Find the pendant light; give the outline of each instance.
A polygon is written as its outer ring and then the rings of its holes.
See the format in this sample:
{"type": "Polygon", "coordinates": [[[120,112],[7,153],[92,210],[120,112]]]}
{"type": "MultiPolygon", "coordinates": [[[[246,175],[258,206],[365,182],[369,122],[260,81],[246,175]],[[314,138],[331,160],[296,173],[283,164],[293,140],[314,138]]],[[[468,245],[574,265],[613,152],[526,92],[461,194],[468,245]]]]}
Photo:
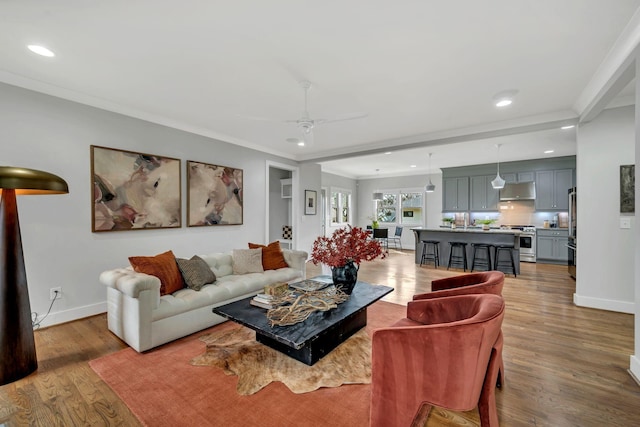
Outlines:
{"type": "Polygon", "coordinates": [[[500,189],[504,188],[505,184],[505,181],[500,175],[499,169],[500,159],[499,155],[501,144],[497,144],[496,146],[498,150],[497,163],[497,173],[496,178],[492,181],[491,182],[492,188],[496,189],[500,189]]]}
{"type": "Polygon", "coordinates": [[[435,190],[435,186],[431,181],[431,175],[430,177],[431,169],[431,159],[432,153],[429,153],[428,170],[429,179],[429,183],[425,186],[425,191],[428,193],[434,192],[435,190]]]}
{"type": "MultiPolygon", "coordinates": [[[[377,201],[382,201],[384,197],[383,193],[378,191],[377,189],[374,193],[373,191],[372,200],[377,201]]],[[[378,174],[380,170],[381,169],[377,168],[375,169],[376,173],[376,178],[378,178],[378,174]]]]}

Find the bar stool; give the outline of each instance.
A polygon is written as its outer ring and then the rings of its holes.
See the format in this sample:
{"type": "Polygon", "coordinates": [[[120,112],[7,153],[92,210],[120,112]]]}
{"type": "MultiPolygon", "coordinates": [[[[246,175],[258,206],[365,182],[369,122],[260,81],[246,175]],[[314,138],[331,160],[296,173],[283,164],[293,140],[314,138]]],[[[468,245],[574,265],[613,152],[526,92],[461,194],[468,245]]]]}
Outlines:
{"type": "Polygon", "coordinates": [[[467,268],[466,242],[459,242],[451,241],[450,243],[449,241],[450,249],[447,270],[453,265],[455,267],[462,268],[465,272],[467,268]],[[461,254],[457,254],[453,253],[457,250],[462,252],[461,254]]]}
{"type": "Polygon", "coordinates": [[[434,267],[437,268],[439,264],[439,255],[440,257],[439,247],[440,241],[434,240],[422,240],[422,255],[420,263],[420,267],[430,261],[434,261],[434,267]]]}
{"type": "Polygon", "coordinates": [[[479,271],[489,271],[493,269],[493,264],[491,258],[491,252],[490,248],[494,245],[482,243],[472,243],[473,251],[471,269],[472,273],[477,267],[479,271]]]}
{"type": "Polygon", "coordinates": [[[514,244],[500,244],[495,246],[495,255],[494,270],[498,270],[508,274],[514,274],[514,277],[518,277],[516,275],[515,261],[513,255],[514,244]],[[504,252],[508,252],[509,259],[505,259],[501,260],[499,255],[504,252]]]}

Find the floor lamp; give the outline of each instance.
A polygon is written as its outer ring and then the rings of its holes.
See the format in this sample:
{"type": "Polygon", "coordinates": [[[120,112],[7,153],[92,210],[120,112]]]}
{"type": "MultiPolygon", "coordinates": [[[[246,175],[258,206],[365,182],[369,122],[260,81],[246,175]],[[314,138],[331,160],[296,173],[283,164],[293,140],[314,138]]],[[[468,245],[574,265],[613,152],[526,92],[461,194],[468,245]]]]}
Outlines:
{"type": "Polygon", "coordinates": [[[68,193],[68,184],[58,176],[46,172],[24,168],[0,166],[0,189],[1,193],[0,210],[0,355],[0,385],[5,385],[28,375],[37,369],[37,361],[30,306],[16,200],[16,195],[59,194],[68,193]]]}

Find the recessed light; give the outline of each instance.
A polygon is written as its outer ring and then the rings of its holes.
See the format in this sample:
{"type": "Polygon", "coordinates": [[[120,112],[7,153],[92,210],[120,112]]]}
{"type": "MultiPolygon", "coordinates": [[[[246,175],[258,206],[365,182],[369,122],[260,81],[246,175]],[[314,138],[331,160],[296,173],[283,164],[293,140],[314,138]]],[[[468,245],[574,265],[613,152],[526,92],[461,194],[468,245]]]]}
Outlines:
{"type": "Polygon", "coordinates": [[[575,127],[575,125],[569,125],[565,126],[563,126],[562,125],[561,130],[566,130],[571,129],[575,127]]]}
{"type": "Polygon", "coordinates": [[[549,154],[554,152],[554,150],[548,150],[544,151],[544,154],[549,154]]]}
{"type": "Polygon", "coordinates": [[[416,165],[410,165],[411,168],[415,168],[418,166],[416,165]]]}
{"type": "Polygon", "coordinates": [[[391,151],[387,151],[389,152],[386,152],[383,154],[387,155],[391,154],[391,151]]]}
{"type": "Polygon", "coordinates": [[[303,147],[305,146],[305,144],[304,140],[297,138],[286,138],[286,142],[298,145],[298,146],[303,147]]]}
{"type": "Polygon", "coordinates": [[[27,45],[28,49],[34,53],[35,53],[39,55],[47,57],[51,57],[55,56],[54,52],[43,46],[39,45],[27,45]]]}
{"type": "Polygon", "coordinates": [[[506,90],[498,93],[494,95],[493,99],[495,106],[500,108],[508,106],[512,104],[514,98],[518,91],[514,89],[506,90]]]}

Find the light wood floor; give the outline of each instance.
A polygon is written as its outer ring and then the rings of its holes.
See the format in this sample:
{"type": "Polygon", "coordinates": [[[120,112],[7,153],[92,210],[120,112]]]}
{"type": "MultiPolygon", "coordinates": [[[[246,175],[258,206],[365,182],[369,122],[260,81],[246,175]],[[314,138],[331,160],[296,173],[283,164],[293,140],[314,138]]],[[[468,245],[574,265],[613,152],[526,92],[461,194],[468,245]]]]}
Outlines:
{"type": "MultiPolygon", "coordinates": [[[[501,426],[640,426],[640,389],[627,372],[630,356],[633,352],[633,317],[629,315],[577,307],[571,303],[576,284],[568,275],[565,266],[522,263],[522,274],[516,278],[508,277],[503,292],[507,307],[503,328],[505,340],[504,352],[506,383],[496,394],[501,426]]],[[[140,425],[127,408],[88,366],[88,361],[127,347],[107,330],[105,314],[35,331],[39,365],[37,373],[11,384],[0,387],[0,426],[98,426],[103,425],[136,426],[140,425]]],[[[458,271],[415,266],[412,252],[392,251],[389,258],[363,264],[358,275],[361,280],[393,286],[396,290],[386,297],[386,301],[404,304],[416,293],[430,291],[430,280],[462,273],[458,271]]],[[[442,411],[435,408],[427,421],[427,426],[478,425],[477,411],[458,413],[442,411]]],[[[308,276],[320,274],[320,268],[309,264],[308,276]]]]}

